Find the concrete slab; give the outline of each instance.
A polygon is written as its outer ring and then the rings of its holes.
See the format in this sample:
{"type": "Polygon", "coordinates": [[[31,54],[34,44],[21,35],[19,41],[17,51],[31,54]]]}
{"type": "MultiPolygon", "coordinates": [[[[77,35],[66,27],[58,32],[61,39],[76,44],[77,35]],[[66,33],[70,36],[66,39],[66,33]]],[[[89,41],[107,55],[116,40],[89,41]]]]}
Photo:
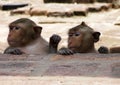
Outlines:
{"type": "Polygon", "coordinates": [[[95,77],[107,77],[116,78],[120,78],[120,54],[99,54],[89,53],[87,54],[77,54],[69,56],[56,55],[54,54],[39,56],[41,55],[22,55],[18,56],[12,55],[0,55],[0,75],[4,75],[21,76],[74,76],[95,77]]]}

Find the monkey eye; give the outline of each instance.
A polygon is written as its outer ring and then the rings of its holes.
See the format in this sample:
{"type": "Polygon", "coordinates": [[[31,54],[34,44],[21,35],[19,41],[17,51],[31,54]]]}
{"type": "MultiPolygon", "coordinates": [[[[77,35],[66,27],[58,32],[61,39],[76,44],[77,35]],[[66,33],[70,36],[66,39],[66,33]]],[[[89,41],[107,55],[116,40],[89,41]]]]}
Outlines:
{"type": "Polygon", "coordinates": [[[13,30],[17,30],[21,27],[11,26],[10,26],[10,31],[13,30]]]}
{"type": "Polygon", "coordinates": [[[14,27],[12,26],[8,27],[11,29],[9,30],[13,30],[14,27]]]}
{"type": "Polygon", "coordinates": [[[18,27],[14,27],[15,30],[18,30],[20,28],[18,27]]]}
{"type": "Polygon", "coordinates": [[[79,33],[75,33],[75,36],[79,36],[81,34],[79,33]]]}

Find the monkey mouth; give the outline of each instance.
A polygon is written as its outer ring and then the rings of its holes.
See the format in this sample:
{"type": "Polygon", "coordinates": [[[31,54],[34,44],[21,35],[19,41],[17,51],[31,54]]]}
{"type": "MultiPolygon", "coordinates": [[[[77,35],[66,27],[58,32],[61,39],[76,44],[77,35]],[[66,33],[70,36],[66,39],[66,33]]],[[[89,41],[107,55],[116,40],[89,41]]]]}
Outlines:
{"type": "Polygon", "coordinates": [[[69,47],[69,49],[75,49],[79,47],[77,47],[69,47]]]}
{"type": "Polygon", "coordinates": [[[69,49],[73,50],[77,49],[77,47],[69,47],[69,49]]]}
{"type": "Polygon", "coordinates": [[[68,48],[74,52],[75,52],[80,48],[76,47],[70,47],[68,48]]]}
{"type": "Polygon", "coordinates": [[[10,46],[11,45],[14,45],[19,42],[13,41],[9,41],[10,46]]]}

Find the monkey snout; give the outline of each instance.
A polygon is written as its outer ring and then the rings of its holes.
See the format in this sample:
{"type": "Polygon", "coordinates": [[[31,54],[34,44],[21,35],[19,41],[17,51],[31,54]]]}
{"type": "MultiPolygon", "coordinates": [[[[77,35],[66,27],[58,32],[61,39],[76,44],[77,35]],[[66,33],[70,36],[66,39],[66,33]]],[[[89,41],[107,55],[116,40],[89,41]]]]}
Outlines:
{"type": "Polygon", "coordinates": [[[11,37],[11,34],[8,34],[8,37],[11,37]]]}
{"type": "Polygon", "coordinates": [[[72,42],[68,42],[68,47],[71,47],[72,46],[72,42]]]}

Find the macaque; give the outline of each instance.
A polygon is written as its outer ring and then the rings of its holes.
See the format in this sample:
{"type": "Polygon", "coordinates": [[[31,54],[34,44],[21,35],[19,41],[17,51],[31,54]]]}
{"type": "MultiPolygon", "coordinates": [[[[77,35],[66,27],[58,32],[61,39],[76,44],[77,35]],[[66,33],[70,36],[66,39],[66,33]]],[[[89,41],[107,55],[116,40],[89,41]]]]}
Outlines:
{"type": "Polygon", "coordinates": [[[61,48],[58,52],[58,54],[65,55],[70,55],[76,53],[95,53],[97,52],[95,48],[94,43],[95,43],[99,41],[100,32],[95,31],[84,22],[81,23],[81,24],[77,26],[70,29],[69,28],[68,37],[68,48],[61,48]]]}
{"type": "Polygon", "coordinates": [[[42,29],[43,28],[37,25],[36,24],[36,23],[29,19],[25,18],[21,18],[19,19],[14,21],[9,24],[9,33],[7,39],[9,46],[9,47],[5,49],[4,54],[13,54],[17,55],[26,54],[41,54],[56,53],[57,51],[58,43],[60,42],[61,38],[61,37],[55,34],[50,37],[50,39],[49,43],[44,39],[43,39],[41,35],[42,29]]]}

